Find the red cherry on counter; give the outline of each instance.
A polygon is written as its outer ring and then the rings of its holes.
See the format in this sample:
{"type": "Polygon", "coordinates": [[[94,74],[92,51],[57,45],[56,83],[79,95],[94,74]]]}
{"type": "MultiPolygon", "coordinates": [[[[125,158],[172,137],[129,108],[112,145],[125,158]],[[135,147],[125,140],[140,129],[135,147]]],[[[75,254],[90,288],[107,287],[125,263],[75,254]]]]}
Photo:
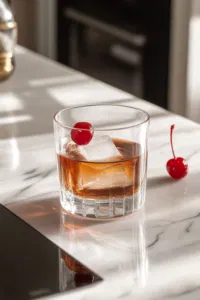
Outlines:
{"type": "Polygon", "coordinates": [[[91,140],[93,136],[94,130],[91,124],[87,122],[79,122],[74,125],[72,130],[71,131],[71,137],[74,142],[78,145],[87,145],[91,140]]]}
{"type": "Polygon", "coordinates": [[[169,174],[172,178],[176,179],[180,179],[186,176],[188,172],[188,166],[187,162],[184,158],[178,157],[175,156],[175,152],[174,151],[172,139],[173,131],[175,126],[173,125],[171,125],[170,132],[170,142],[172,151],[174,158],[171,159],[167,162],[166,167],[169,174]]]}

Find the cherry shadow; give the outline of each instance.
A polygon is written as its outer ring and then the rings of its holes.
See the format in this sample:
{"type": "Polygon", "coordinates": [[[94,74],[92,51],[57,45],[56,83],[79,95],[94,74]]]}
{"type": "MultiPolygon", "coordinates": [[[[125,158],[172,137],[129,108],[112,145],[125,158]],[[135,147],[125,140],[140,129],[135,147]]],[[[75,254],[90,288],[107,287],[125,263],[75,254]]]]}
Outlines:
{"type": "Polygon", "coordinates": [[[158,187],[176,183],[176,180],[173,179],[167,175],[165,176],[157,176],[152,178],[148,178],[147,181],[147,188],[156,188],[158,187]]]}

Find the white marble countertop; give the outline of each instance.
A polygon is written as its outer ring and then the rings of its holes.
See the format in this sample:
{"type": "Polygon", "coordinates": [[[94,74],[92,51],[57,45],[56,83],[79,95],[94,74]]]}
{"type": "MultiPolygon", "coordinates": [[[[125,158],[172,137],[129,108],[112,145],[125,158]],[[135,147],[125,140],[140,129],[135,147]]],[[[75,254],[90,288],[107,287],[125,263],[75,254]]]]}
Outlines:
{"type": "MultiPolygon", "coordinates": [[[[15,74],[7,81],[0,84],[0,201],[55,243],[79,259],[89,267],[103,277],[104,281],[95,286],[70,293],[67,299],[106,299],[122,299],[159,300],[163,299],[186,300],[200,299],[200,191],[199,183],[200,167],[200,126],[179,116],[173,115],[155,106],[79,73],[19,47],[17,51],[17,66],[15,74]],[[111,222],[99,222],[83,221],[70,217],[64,217],[60,210],[58,192],[58,183],[54,150],[52,119],[53,114],[58,110],[66,106],[101,102],[126,104],[145,109],[151,116],[151,121],[149,141],[149,163],[147,196],[145,209],[131,216],[111,222]],[[165,163],[172,156],[169,143],[169,128],[174,122],[176,126],[174,138],[175,148],[178,155],[188,159],[189,165],[189,174],[185,179],[178,181],[171,180],[166,172],[165,163]]],[[[65,295],[51,299],[65,299],[65,295]]]]}

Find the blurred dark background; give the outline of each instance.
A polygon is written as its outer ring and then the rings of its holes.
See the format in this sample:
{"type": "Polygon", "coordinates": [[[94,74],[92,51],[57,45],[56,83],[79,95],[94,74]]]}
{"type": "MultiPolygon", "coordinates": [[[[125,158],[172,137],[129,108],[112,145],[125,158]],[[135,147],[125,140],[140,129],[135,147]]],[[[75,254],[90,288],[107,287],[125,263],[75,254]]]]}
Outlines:
{"type": "Polygon", "coordinates": [[[186,116],[186,106],[187,97],[189,25],[191,17],[191,7],[195,1],[200,6],[200,0],[111,0],[105,1],[93,0],[12,0],[12,4],[19,27],[19,43],[24,46],[105,82],[162,107],[186,116]]]}
{"type": "Polygon", "coordinates": [[[170,0],[156,0],[152,1],[140,0],[112,0],[103,2],[99,0],[87,0],[83,1],[75,0],[68,1],[68,6],[65,0],[58,0],[58,42],[57,47],[58,60],[63,63],[86,73],[128,92],[146,99],[163,107],[167,108],[168,71],[169,59],[170,11],[170,0]]]}

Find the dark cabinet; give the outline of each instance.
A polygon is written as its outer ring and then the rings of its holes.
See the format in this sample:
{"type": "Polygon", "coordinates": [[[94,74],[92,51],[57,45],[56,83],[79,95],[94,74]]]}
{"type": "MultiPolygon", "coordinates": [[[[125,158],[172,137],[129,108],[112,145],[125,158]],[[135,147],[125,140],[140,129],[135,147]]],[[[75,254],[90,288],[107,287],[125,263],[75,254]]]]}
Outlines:
{"type": "Polygon", "coordinates": [[[170,0],[112,0],[105,2],[97,0],[93,1],[89,0],[82,1],[72,0],[67,1],[63,0],[58,0],[58,60],[63,63],[77,69],[117,87],[143,98],[162,107],[167,108],[169,67],[170,31],[170,0]]]}

